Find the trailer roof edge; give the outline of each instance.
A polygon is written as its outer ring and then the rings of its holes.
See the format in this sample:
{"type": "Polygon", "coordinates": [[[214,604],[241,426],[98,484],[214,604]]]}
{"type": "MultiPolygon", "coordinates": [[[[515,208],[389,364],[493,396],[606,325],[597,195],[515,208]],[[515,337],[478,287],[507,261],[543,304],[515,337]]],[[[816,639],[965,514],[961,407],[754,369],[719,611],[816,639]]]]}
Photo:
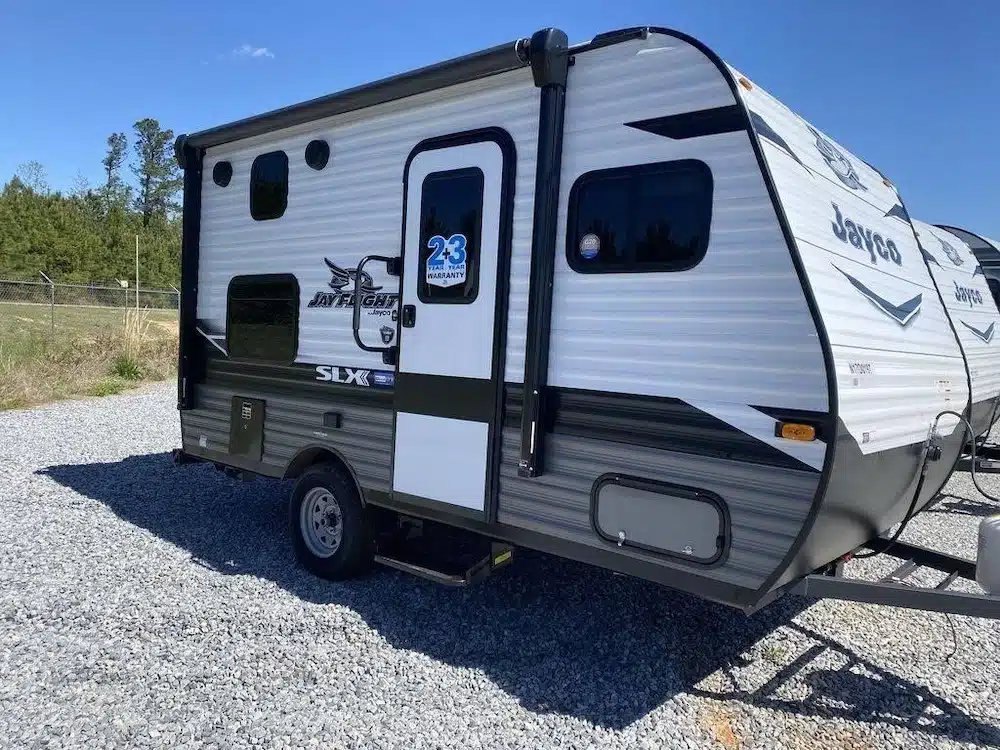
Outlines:
{"type": "Polygon", "coordinates": [[[187,135],[178,136],[178,141],[191,148],[202,149],[331,116],[475,80],[525,67],[529,64],[528,40],[522,38],[481,51],[392,76],[373,82],[187,135]]]}

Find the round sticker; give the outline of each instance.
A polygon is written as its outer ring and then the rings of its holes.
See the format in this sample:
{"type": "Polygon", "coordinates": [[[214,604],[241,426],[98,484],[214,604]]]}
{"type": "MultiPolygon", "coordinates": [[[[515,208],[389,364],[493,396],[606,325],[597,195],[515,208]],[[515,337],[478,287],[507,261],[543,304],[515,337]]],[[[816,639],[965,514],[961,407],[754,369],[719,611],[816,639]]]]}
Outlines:
{"type": "Polygon", "coordinates": [[[579,251],[581,256],[586,259],[593,259],[599,254],[601,245],[600,238],[595,234],[589,233],[581,237],[579,251]]]}

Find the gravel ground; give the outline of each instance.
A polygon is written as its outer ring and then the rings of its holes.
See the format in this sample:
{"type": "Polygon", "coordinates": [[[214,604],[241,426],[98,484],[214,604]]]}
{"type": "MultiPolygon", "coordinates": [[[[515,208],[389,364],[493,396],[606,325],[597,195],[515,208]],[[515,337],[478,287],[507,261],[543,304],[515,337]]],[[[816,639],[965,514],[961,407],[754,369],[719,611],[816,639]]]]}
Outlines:
{"type": "MultiPolygon", "coordinates": [[[[524,553],[512,568],[468,591],[446,589],[383,569],[348,585],[318,581],[294,567],[281,502],[287,487],[276,482],[237,483],[203,466],[173,468],[168,452],[180,440],[172,386],[0,415],[0,747],[82,747],[605,748],[946,748],[1000,745],[1000,623],[956,617],[957,651],[945,616],[827,601],[814,604],[789,596],[753,617],[637,581],[541,555],[524,553]]],[[[911,540],[973,557],[977,519],[996,510],[961,473],[953,478],[937,511],[921,514],[906,533],[911,540]]],[[[893,560],[851,563],[859,572],[889,571],[893,560]]],[[[1000,493],[1000,475],[982,480],[1000,493]]]]}

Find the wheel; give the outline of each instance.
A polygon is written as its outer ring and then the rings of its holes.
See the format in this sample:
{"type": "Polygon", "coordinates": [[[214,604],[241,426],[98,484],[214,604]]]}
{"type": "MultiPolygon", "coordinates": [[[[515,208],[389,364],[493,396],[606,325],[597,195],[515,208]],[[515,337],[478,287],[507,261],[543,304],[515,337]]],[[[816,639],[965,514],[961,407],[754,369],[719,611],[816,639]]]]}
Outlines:
{"type": "Polygon", "coordinates": [[[305,471],[297,481],[290,496],[288,517],[296,558],[302,566],[317,576],[332,580],[343,580],[357,576],[371,566],[373,555],[373,535],[357,490],[349,474],[341,467],[331,464],[320,464],[305,471]]]}

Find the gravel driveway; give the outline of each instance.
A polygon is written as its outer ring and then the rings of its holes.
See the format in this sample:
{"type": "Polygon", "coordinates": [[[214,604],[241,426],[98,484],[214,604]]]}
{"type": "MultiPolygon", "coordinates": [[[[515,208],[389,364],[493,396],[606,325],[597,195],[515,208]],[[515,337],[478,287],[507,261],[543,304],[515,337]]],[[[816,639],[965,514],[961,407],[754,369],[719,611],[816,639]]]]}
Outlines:
{"type": "MultiPolygon", "coordinates": [[[[605,748],[943,748],[1000,745],[1000,623],[954,617],[958,648],[952,657],[952,631],[943,615],[787,597],[753,618],[649,584],[526,551],[515,565],[469,591],[445,589],[386,569],[347,585],[319,581],[294,566],[284,524],[284,484],[267,481],[238,483],[204,466],[173,467],[168,451],[180,443],[173,385],[140,393],[0,414],[0,747],[84,747],[605,748]]],[[[978,518],[999,509],[972,489],[967,475],[955,475],[936,511],[918,516],[906,538],[973,556],[978,518]]],[[[855,563],[888,572],[894,560],[855,563]]],[[[982,481],[1000,493],[1000,475],[982,481]]]]}

